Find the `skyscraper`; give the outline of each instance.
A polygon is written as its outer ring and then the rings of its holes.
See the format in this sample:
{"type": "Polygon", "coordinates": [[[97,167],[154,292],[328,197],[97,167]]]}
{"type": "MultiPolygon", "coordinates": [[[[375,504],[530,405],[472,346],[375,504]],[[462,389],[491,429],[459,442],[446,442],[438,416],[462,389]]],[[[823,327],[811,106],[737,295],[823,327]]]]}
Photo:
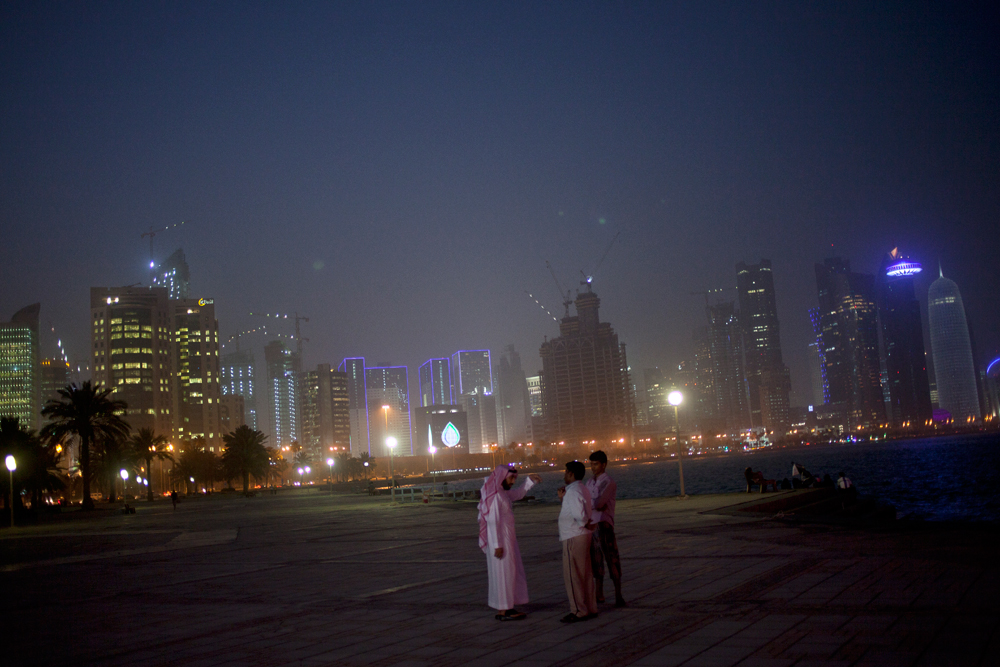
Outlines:
{"type": "Polygon", "coordinates": [[[458,399],[458,404],[467,417],[469,453],[485,453],[490,451],[490,445],[499,444],[499,436],[497,428],[497,408],[496,399],[493,394],[482,394],[476,392],[469,394],[461,394],[458,399]]]}
{"type": "Polygon", "coordinates": [[[789,372],[782,359],[779,322],[777,316],[775,291],[771,263],[769,259],[761,259],[759,264],[751,265],[741,262],[736,265],[738,298],[740,310],[739,317],[742,329],[742,337],[751,421],[754,427],[762,426],[780,435],[787,431],[789,424],[789,399],[790,387],[789,372]]]}
{"type": "Polygon", "coordinates": [[[346,374],[348,386],[349,414],[351,441],[351,452],[354,457],[363,454],[372,454],[370,446],[370,425],[367,393],[365,383],[365,358],[344,358],[338,367],[338,371],[346,374]]]}
{"type": "Polygon", "coordinates": [[[667,401],[667,397],[670,388],[662,370],[658,367],[644,369],[643,376],[646,400],[646,407],[647,423],[658,428],[666,428],[668,420],[672,425],[673,413],[667,401]]]}
{"type": "Polygon", "coordinates": [[[272,446],[284,446],[299,440],[298,428],[299,422],[297,399],[297,381],[293,360],[294,353],[280,340],[275,340],[264,347],[266,371],[266,399],[273,432],[272,446]]]}
{"type": "Polygon", "coordinates": [[[319,364],[316,369],[302,374],[299,393],[301,421],[301,444],[304,450],[318,460],[324,459],[331,454],[350,450],[350,431],[348,381],[347,374],[332,370],[329,364],[319,364]]]}
{"type": "Polygon", "coordinates": [[[985,390],[987,407],[986,412],[992,419],[996,419],[1000,418],[1000,356],[989,363],[985,370],[985,390]]]}
{"type": "Polygon", "coordinates": [[[851,429],[883,423],[885,412],[880,377],[878,322],[875,298],[875,278],[871,275],[851,272],[849,261],[839,258],[829,258],[815,265],[819,308],[811,315],[814,329],[818,334],[818,354],[823,364],[822,373],[826,406],[841,416],[842,424],[851,429]]]}
{"type": "Polygon", "coordinates": [[[494,392],[497,410],[497,441],[504,444],[529,440],[531,436],[530,409],[530,401],[525,373],[522,367],[520,357],[513,345],[508,345],[501,354],[496,370],[495,379],[496,388],[494,392]]]}
{"type": "Polygon", "coordinates": [[[40,362],[40,385],[41,395],[40,406],[43,407],[50,400],[59,400],[58,391],[65,388],[69,384],[70,370],[70,364],[63,358],[42,358],[40,362]]]}
{"type": "Polygon", "coordinates": [[[905,257],[895,248],[884,257],[880,273],[878,312],[889,402],[887,413],[893,425],[897,427],[905,423],[921,424],[932,417],[932,411],[919,301],[916,297],[913,277],[923,269],[919,264],[905,257]]]}
{"type": "Polygon", "coordinates": [[[174,399],[175,381],[174,314],[166,288],[124,287],[112,288],[92,287],[90,291],[92,350],[92,376],[94,381],[112,390],[111,398],[127,402],[125,420],[135,429],[151,427],[158,436],[177,437],[174,399]]]}
{"type": "Polygon", "coordinates": [[[473,350],[471,351],[456,351],[451,358],[452,382],[453,399],[459,395],[476,393],[481,394],[490,394],[493,390],[493,383],[490,350],[473,350]]]}
{"type": "Polygon", "coordinates": [[[213,299],[171,299],[175,345],[174,401],[175,431],[177,438],[194,440],[203,439],[205,447],[212,452],[221,452],[223,448],[219,415],[221,395],[220,380],[218,323],[215,318],[213,299]]]}
{"type": "Polygon", "coordinates": [[[8,322],[0,323],[0,417],[17,417],[21,426],[35,429],[39,420],[41,389],[39,370],[39,332],[38,321],[40,304],[36,303],[21,309],[8,322]]]}
{"type": "Polygon", "coordinates": [[[238,350],[221,356],[220,363],[221,384],[220,388],[223,396],[231,395],[243,397],[243,423],[258,431],[263,427],[258,412],[256,397],[257,392],[254,354],[249,350],[238,350]]]}
{"type": "Polygon", "coordinates": [[[943,276],[943,271],[939,271],[939,278],[932,283],[928,292],[928,311],[934,368],[940,408],[948,411],[956,422],[963,422],[970,418],[979,419],[981,415],[976,377],[976,371],[966,315],[961,295],[957,284],[943,276]]]}
{"type": "Polygon", "coordinates": [[[692,334],[693,354],[693,363],[691,371],[693,379],[693,386],[690,395],[684,397],[688,405],[685,409],[696,427],[704,430],[717,429],[716,402],[708,327],[704,326],[695,329],[692,334]]]}
{"type": "Polygon", "coordinates": [[[375,457],[388,457],[389,453],[385,443],[389,436],[396,438],[397,445],[393,455],[400,456],[412,456],[411,425],[408,386],[408,375],[406,366],[397,367],[365,367],[365,383],[367,391],[371,452],[375,457]]]}
{"type": "Polygon", "coordinates": [[[751,421],[747,384],[743,366],[742,331],[734,302],[725,302],[707,307],[708,319],[708,341],[714,399],[713,412],[717,428],[729,434],[736,434],[755,425],[751,421]]]}
{"type": "Polygon", "coordinates": [[[566,315],[560,322],[560,336],[544,342],[539,350],[543,365],[541,377],[546,438],[553,442],[564,441],[575,443],[595,441],[596,447],[632,444],[635,409],[625,350],[610,324],[599,320],[599,298],[588,285],[587,291],[579,293],[575,301],[577,316],[566,315]]]}
{"type": "Polygon", "coordinates": [[[157,267],[153,279],[153,286],[167,288],[170,299],[190,299],[190,271],[183,250],[179,248],[157,267]]]}
{"type": "Polygon", "coordinates": [[[418,376],[420,391],[420,407],[427,407],[433,405],[447,405],[452,403],[451,373],[450,362],[449,358],[437,358],[428,360],[418,368],[418,376]]]}

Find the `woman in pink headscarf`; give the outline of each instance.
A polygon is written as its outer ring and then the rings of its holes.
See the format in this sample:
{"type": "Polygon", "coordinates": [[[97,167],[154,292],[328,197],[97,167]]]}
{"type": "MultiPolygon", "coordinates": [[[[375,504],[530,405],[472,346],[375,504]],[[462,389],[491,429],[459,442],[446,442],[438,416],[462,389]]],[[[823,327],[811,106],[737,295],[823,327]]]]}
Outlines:
{"type": "Polygon", "coordinates": [[[486,480],[481,490],[481,499],[479,505],[479,545],[486,555],[489,580],[488,605],[499,611],[496,620],[519,620],[527,617],[524,612],[518,611],[514,607],[528,602],[526,579],[516,538],[512,502],[519,500],[536,484],[542,481],[537,474],[528,475],[528,480],[520,489],[513,489],[519,472],[514,468],[504,465],[496,468],[486,480]]]}

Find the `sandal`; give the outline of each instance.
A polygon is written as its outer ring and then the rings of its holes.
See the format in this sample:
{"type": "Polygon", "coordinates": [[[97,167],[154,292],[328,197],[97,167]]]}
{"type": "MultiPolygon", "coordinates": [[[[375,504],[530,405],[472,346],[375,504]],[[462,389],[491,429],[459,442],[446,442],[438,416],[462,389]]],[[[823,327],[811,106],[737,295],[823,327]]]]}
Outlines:
{"type": "Polygon", "coordinates": [[[498,614],[495,616],[496,620],[503,621],[518,620],[522,620],[526,618],[526,613],[515,610],[508,610],[504,613],[498,614]]]}

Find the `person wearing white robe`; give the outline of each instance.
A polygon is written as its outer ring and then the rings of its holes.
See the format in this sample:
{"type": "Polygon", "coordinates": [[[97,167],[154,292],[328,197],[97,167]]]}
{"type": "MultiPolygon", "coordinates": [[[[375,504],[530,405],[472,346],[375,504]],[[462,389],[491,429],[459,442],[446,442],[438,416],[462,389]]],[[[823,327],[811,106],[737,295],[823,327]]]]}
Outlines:
{"type": "Polygon", "coordinates": [[[481,490],[481,499],[479,505],[479,545],[486,555],[489,582],[488,605],[498,611],[497,620],[521,620],[527,615],[515,609],[516,605],[523,605],[529,601],[525,574],[516,538],[512,503],[523,498],[528,490],[542,481],[538,475],[532,474],[521,488],[513,489],[518,474],[516,469],[504,465],[496,468],[486,480],[481,490]]]}

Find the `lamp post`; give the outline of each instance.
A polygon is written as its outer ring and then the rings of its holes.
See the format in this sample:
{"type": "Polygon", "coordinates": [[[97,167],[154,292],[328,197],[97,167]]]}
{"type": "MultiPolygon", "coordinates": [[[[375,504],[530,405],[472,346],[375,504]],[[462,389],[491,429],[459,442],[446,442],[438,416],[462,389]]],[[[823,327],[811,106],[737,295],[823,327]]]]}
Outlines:
{"type": "Polygon", "coordinates": [[[394,502],[394,482],[393,459],[393,451],[398,441],[394,437],[390,436],[384,441],[389,452],[390,464],[390,482],[389,480],[391,501],[394,502]]]}
{"type": "Polygon", "coordinates": [[[675,390],[668,393],[668,402],[674,407],[675,421],[675,433],[678,455],[680,483],[680,498],[686,498],[683,469],[683,456],[681,452],[679,434],[679,427],[678,408],[683,400],[683,394],[679,391],[675,390]]]}
{"type": "Polygon", "coordinates": [[[13,473],[16,468],[16,461],[14,455],[7,455],[5,461],[6,466],[9,472],[10,490],[10,502],[9,506],[10,510],[10,526],[12,530],[14,527],[14,496],[13,473]]]}
{"type": "Polygon", "coordinates": [[[431,462],[433,485],[433,492],[436,493],[436,467],[434,463],[434,456],[437,450],[437,449],[434,445],[430,445],[428,449],[431,456],[431,462]]]}
{"type": "Polygon", "coordinates": [[[300,476],[300,488],[303,484],[303,479],[304,469],[301,467],[297,469],[297,471],[300,476]]]}
{"type": "Polygon", "coordinates": [[[333,493],[333,479],[332,475],[333,467],[336,461],[331,457],[326,460],[329,467],[329,473],[331,496],[333,493]]]}
{"type": "Polygon", "coordinates": [[[125,496],[127,488],[127,482],[129,475],[128,471],[122,468],[119,473],[123,481],[123,503],[127,503],[125,496]]]}

